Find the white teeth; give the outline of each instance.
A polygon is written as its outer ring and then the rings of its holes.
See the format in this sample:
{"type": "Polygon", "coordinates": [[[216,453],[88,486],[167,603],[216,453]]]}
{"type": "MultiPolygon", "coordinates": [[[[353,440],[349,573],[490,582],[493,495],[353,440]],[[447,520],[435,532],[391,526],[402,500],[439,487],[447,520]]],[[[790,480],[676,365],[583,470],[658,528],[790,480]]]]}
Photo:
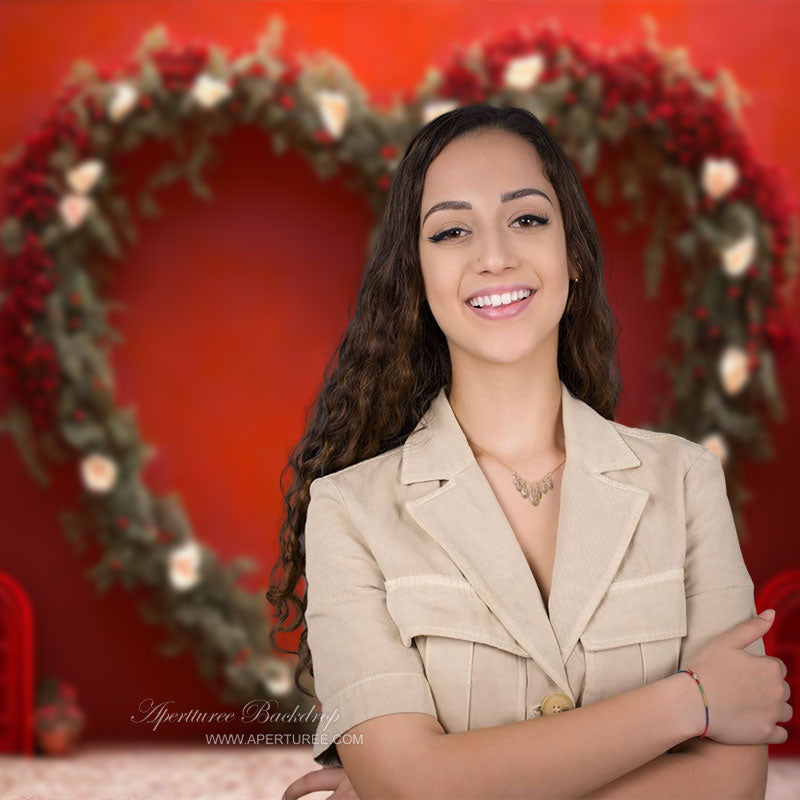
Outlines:
{"type": "Polygon", "coordinates": [[[531,290],[526,289],[524,290],[516,290],[499,294],[494,294],[481,297],[476,297],[469,300],[469,304],[474,307],[478,308],[486,306],[494,306],[507,305],[518,300],[526,298],[531,294],[531,290]]]}

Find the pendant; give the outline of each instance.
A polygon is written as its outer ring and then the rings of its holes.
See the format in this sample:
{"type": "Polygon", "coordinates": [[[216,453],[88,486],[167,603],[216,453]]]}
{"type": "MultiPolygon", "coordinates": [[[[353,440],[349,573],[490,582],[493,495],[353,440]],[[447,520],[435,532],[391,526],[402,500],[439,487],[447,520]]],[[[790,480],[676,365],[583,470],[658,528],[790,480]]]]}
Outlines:
{"type": "Polygon", "coordinates": [[[533,484],[529,483],[523,479],[514,471],[513,474],[513,480],[515,487],[520,493],[522,497],[528,499],[533,506],[538,506],[543,495],[554,488],[551,473],[541,480],[533,484]]]}

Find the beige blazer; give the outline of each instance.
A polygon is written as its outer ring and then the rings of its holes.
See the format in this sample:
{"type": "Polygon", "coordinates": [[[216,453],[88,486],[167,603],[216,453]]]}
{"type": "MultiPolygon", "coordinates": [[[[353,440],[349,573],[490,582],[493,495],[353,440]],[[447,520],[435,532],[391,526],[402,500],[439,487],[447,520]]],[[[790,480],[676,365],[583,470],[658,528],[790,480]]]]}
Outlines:
{"type": "MultiPolygon", "coordinates": [[[[421,712],[436,716],[446,733],[513,722],[553,712],[553,694],[567,695],[567,709],[601,700],[667,676],[684,667],[710,638],[755,615],[754,586],[742,557],[719,460],[712,450],[676,435],[629,427],[605,419],[561,384],[566,453],[549,613],[520,545],[473,454],[442,389],[404,445],[313,481],[305,531],[308,639],[315,673],[314,690],[322,706],[312,752],[316,763],[340,765],[334,739],[368,718],[399,712],[421,712]]],[[[765,654],[761,638],[746,649],[753,654],[765,654]]]]}

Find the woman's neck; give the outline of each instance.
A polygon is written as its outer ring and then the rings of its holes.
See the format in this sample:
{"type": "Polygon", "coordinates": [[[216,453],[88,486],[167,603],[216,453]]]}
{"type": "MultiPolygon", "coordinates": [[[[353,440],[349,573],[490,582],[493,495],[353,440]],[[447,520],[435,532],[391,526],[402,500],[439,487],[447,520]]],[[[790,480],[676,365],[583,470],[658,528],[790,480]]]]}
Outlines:
{"type": "Polygon", "coordinates": [[[450,405],[466,437],[475,450],[484,451],[519,470],[534,467],[547,466],[554,458],[563,457],[565,450],[561,403],[561,383],[556,372],[536,381],[517,384],[457,381],[454,377],[449,395],[450,405]]]}

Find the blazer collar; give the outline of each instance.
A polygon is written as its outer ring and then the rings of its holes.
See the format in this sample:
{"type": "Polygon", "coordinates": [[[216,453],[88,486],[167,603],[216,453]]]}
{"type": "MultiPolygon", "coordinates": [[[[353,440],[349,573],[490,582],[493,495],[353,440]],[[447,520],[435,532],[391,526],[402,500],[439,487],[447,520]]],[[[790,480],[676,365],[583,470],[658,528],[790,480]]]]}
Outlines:
{"type": "Polygon", "coordinates": [[[432,491],[404,504],[410,515],[448,553],[468,581],[510,633],[562,691],[575,700],[564,666],[617,570],[650,494],[644,489],[604,474],[639,466],[641,462],[611,422],[575,396],[560,381],[566,458],[562,480],[556,549],[551,590],[547,609],[523,552],[497,498],[481,470],[442,388],[402,447],[401,483],[433,482],[432,491]]]}

